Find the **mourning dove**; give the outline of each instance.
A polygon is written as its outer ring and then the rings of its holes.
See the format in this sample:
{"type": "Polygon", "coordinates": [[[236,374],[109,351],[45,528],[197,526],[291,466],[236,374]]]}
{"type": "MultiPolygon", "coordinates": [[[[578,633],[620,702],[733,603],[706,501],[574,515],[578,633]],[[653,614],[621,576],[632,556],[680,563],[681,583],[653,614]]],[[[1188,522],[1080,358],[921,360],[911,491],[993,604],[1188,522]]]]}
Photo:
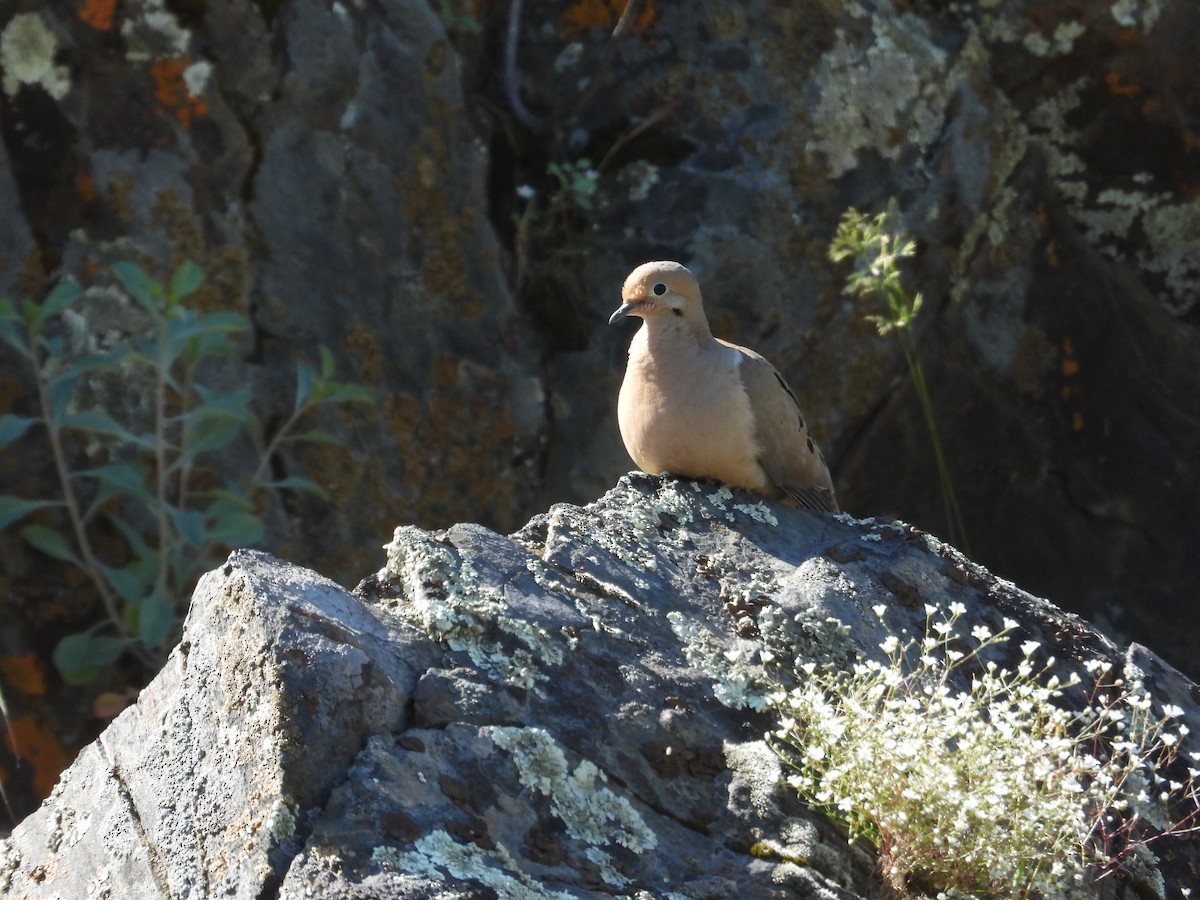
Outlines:
{"type": "Polygon", "coordinates": [[[706,319],[699,283],[689,270],[675,261],[648,262],[633,271],[623,285],[621,306],[610,316],[610,325],[627,316],[639,316],[644,322],[632,341],[618,404],[619,427],[627,452],[642,471],[717,481],[774,498],[784,496],[808,508],[835,512],[839,509],[826,463],[810,435],[796,397],[778,371],[757,352],[713,337],[706,319]]]}

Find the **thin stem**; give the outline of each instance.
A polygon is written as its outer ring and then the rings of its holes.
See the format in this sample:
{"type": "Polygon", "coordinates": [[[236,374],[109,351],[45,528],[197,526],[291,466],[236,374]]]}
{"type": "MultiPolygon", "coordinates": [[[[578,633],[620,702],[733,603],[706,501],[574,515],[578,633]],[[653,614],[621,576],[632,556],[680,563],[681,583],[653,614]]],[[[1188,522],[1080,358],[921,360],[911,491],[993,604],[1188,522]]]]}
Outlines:
{"type": "Polygon", "coordinates": [[[523,0],[511,0],[508,25],[504,51],[504,83],[510,106],[518,121],[532,130],[540,130],[544,125],[543,120],[533,114],[525,104],[520,94],[519,76],[517,60],[518,44],[523,0]]]}
{"type": "Polygon", "coordinates": [[[68,467],[60,433],[53,420],[45,374],[37,345],[38,335],[30,328],[30,356],[39,403],[47,428],[47,436],[56,470],[63,493],[64,501],[80,553],[87,572],[96,588],[108,616],[120,636],[130,642],[130,648],[146,665],[154,665],[156,661],[145,649],[135,642],[125,626],[116,598],[103,575],[101,565],[94,553],[68,467]]]}
{"type": "Polygon", "coordinates": [[[250,485],[257,485],[272,457],[285,436],[309,407],[305,406],[294,408],[292,414],[276,432],[264,450],[258,465],[250,479],[250,485]]]}
{"type": "Polygon", "coordinates": [[[945,514],[952,542],[967,555],[971,554],[969,542],[946,459],[940,440],[929,392],[922,365],[917,355],[911,339],[905,327],[898,327],[897,332],[910,377],[916,390],[934,454],[945,514]]]}
{"type": "Polygon", "coordinates": [[[167,509],[166,410],[167,375],[165,371],[166,365],[169,309],[165,309],[158,320],[157,355],[155,370],[155,446],[156,492],[158,527],[158,572],[156,582],[156,593],[158,598],[165,601],[169,574],[170,545],[169,515],[167,509]]]}
{"type": "MultiPolygon", "coordinates": [[[[193,360],[187,365],[180,400],[180,433],[178,446],[181,450],[189,445],[191,428],[189,414],[190,410],[189,401],[192,395],[197,361],[193,360]]],[[[178,480],[176,494],[176,507],[181,510],[186,509],[189,498],[189,491],[190,477],[195,457],[181,465],[177,476],[178,480]]]]}

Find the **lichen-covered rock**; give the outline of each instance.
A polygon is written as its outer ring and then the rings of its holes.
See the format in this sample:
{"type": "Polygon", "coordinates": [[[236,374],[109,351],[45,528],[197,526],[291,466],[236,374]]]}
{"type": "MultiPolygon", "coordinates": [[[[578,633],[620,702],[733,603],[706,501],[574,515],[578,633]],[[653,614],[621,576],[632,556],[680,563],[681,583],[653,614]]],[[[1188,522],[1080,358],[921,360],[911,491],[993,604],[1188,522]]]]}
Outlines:
{"type": "MultiPolygon", "coordinates": [[[[293,364],[331,346],[342,377],[373,386],[380,403],[328,413],[317,423],[338,441],[281,451],[273,470],[315,477],[331,498],[280,497],[267,512],[270,548],[344,580],[379,564],[373,540],[397,515],[429,528],[469,518],[506,531],[553,501],[593,498],[628,466],[613,417],[626,335],[604,325],[628,269],[654,256],[681,259],[701,276],[715,333],[762,350],[800,391],[848,510],[897,516],[946,533],[926,427],[895,344],[878,339],[825,251],[845,208],[880,211],[892,198],[920,248],[907,283],[927,298],[915,335],[971,541],[971,557],[1119,633],[1153,645],[1196,678],[1197,637],[1174,623],[1194,617],[1191,510],[1200,505],[1196,190],[1200,7],[1192,0],[909,2],[639,2],[614,36],[624,4],[591,0],[493,4],[422,0],[169,3],[159,0],[10,3],[0,15],[0,294],[38,296],[55,277],[74,277],[104,292],[103,263],[130,256],[161,274],[188,257],[208,276],[200,304],[248,313],[255,326],[229,364],[268,425],[290,412],[293,364]]],[[[32,432],[5,454],[0,473],[39,497],[57,491],[39,434],[32,432]]],[[[32,390],[21,363],[0,347],[0,409],[28,415],[32,390]]],[[[53,574],[18,545],[14,591],[39,598],[53,574]]],[[[33,617],[12,651],[49,644],[50,627],[33,617]]],[[[91,334],[123,333],[99,310],[82,323],[91,334]]]]}
{"type": "MultiPolygon", "coordinates": [[[[752,702],[756,690],[728,661],[755,657],[766,616],[794,621],[842,620],[850,642],[871,648],[883,634],[873,606],[885,604],[892,628],[923,626],[926,605],[965,604],[964,625],[1017,620],[1020,640],[1039,640],[1066,665],[1098,657],[1124,666],[1121,651],[1081,621],[976,567],[951,548],[910,527],[768,505],[751,495],[673,479],[634,477],[587,507],[557,505],[508,538],[474,524],[434,533],[402,526],[387,547],[388,565],[350,594],[314,574],[260,554],[239,550],[197,589],[184,637],[166,669],[65,774],[52,796],[0,846],[0,890],[16,897],[111,896],[428,898],[485,891],[500,897],[811,898],[842,900],[873,896],[879,887],[871,856],[797,801],[763,736],[772,720],[752,702]]],[[[1143,647],[1127,652],[1159,702],[1177,704],[1195,733],[1200,733],[1195,687],[1143,647]]],[[[1183,840],[1157,848],[1168,898],[1176,898],[1197,850],[1183,840]]]]}

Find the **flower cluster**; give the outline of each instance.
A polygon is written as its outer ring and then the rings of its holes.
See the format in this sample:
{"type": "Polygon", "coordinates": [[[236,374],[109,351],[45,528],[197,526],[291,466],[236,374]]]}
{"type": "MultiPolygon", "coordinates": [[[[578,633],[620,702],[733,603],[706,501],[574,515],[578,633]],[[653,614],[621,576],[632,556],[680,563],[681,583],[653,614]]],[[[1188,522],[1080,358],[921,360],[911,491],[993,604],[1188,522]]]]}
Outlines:
{"type": "Polygon", "coordinates": [[[1093,895],[1087,885],[1126,864],[1139,847],[1164,835],[1193,830],[1200,817],[1200,772],[1184,765],[1179,746],[1188,733],[1177,707],[1155,712],[1141,684],[1116,677],[1107,661],[1087,665],[1088,701],[1080,711],[1065,710],[1064,692],[1086,682],[1082,675],[1058,678],[1053,656],[1038,662],[1038,642],[1022,643],[1019,661],[1011,669],[993,660],[1018,624],[1008,619],[998,634],[979,624],[962,638],[955,627],[966,609],[954,603],[947,614],[929,605],[924,634],[919,638],[891,633],[881,645],[883,660],[864,659],[845,670],[796,659],[792,671],[768,698],[782,719],[767,739],[793,770],[788,780],[806,801],[845,824],[852,836],[876,845],[883,874],[900,894],[1073,897],[1093,895]],[[1186,773],[1169,781],[1161,773],[1186,773]]]}

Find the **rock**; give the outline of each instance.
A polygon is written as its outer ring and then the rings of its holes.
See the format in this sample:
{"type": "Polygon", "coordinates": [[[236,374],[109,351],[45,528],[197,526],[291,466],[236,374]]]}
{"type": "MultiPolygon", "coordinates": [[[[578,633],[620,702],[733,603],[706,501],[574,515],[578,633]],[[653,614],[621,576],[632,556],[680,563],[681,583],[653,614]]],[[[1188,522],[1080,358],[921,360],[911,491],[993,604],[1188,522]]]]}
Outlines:
{"type": "MultiPolygon", "coordinates": [[[[433,898],[446,891],[511,898],[629,896],[857,898],[878,890],[872,857],[799,802],[782,780],[781,762],[762,740],[771,719],[745,706],[751,685],[731,680],[716,659],[753,649],[764,610],[843,621],[854,643],[870,648],[884,635],[872,606],[886,603],[892,628],[923,626],[925,604],[963,603],[966,625],[1016,619],[1021,640],[1039,640],[1067,666],[1098,657],[1123,666],[1124,654],[1082,620],[997,579],[947,546],[907,525],[812,514],[695,482],[632,475],[591,506],[556,505],[508,538],[478,525],[456,525],[440,533],[400,527],[387,549],[387,566],[350,593],[319,576],[259,552],[239,551],[198,585],[182,639],[164,670],[67,771],[49,799],[0,845],[0,890],[12,896],[433,898]]],[[[1196,687],[1142,646],[1128,650],[1158,702],[1179,704],[1194,733],[1200,733],[1196,687]]],[[[1200,851],[1181,840],[1159,854],[1169,889],[1200,851]]]]}
{"type": "MultiPolygon", "coordinates": [[[[295,363],[332,348],[340,377],[372,386],[379,404],[333,411],[305,425],[335,434],[336,442],[288,447],[271,460],[274,474],[315,477],[330,499],[282,494],[266,508],[267,548],[347,582],[380,564],[374,540],[397,516],[433,529],[467,517],[506,532],[555,501],[586,502],[628,467],[613,413],[628,335],[604,324],[625,273],[650,256],[678,258],[698,271],[717,335],[763,350],[801,394],[849,511],[899,517],[947,535],[926,428],[894,342],[880,341],[825,252],[839,217],[850,205],[875,213],[893,199],[920,252],[905,275],[927,297],[915,334],[971,540],[970,557],[1124,638],[1150,644],[1193,678],[1200,678],[1195,612],[1191,511],[1200,505],[1196,187],[1200,6],[1192,0],[937,2],[641,2],[622,37],[612,38],[621,3],[578,0],[528,4],[510,30],[511,4],[385,0],[379,2],[83,0],[76,3],[8,4],[0,16],[0,297],[39,297],[57,277],[77,278],[95,299],[111,299],[104,264],[130,257],[161,276],[185,258],[204,268],[203,309],[240,311],[254,323],[221,377],[247,387],[268,429],[290,413],[295,363]]],[[[19,615],[1,639],[5,658],[36,650],[49,673],[47,646],[102,619],[98,603],[9,530],[0,545],[19,615]],[[62,606],[76,621],[40,614],[62,606]]],[[[52,678],[45,693],[9,698],[20,715],[32,710],[73,751],[103,724],[52,678]]],[[[36,428],[3,454],[0,476],[30,497],[57,497],[57,478],[36,428]]],[[[22,361],[0,346],[0,411],[31,415],[34,390],[22,361]]],[[[86,307],[85,337],[129,333],[111,304],[86,307]]],[[[107,397],[121,411],[151,394],[136,382],[107,397]]],[[[224,454],[214,483],[253,465],[242,452],[224,454]]]]}

